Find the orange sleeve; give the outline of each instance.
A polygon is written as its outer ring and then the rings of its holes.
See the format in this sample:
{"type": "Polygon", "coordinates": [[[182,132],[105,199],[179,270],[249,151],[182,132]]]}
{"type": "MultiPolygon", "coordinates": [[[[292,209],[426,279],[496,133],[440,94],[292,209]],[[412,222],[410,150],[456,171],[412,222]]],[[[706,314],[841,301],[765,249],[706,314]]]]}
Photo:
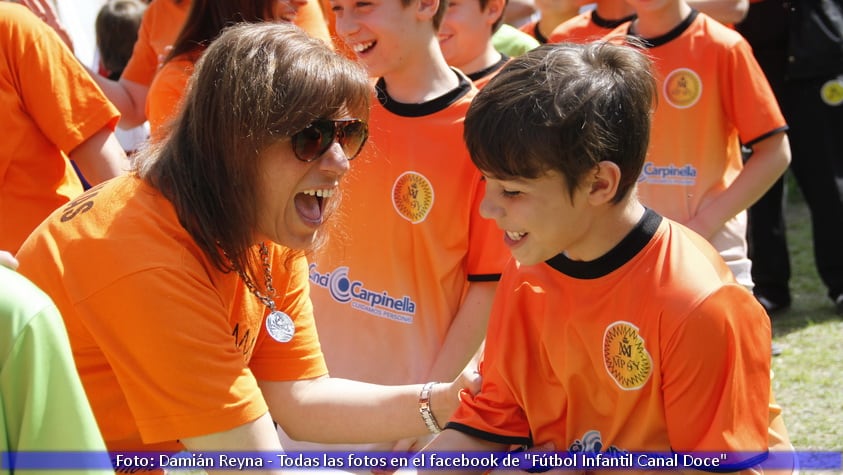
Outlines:
{"type": "Polygon", "coordinates": [[[733,47],[728,49],[720,69],[725,74],[719,74],[720,88],[723,93],[723,105],[728,117],[732,118],[738,131],[741,142],[749,145],[768,136],[772,132],[785,130],[786,124],[775,97],[763,71],[755,59],[750,46],[745,40],[741,40],[733,47]]]}
{"type": "Polygon", "coordinates": [[[174,42],[186,18],[190,3],[188,0],[182,0],[181,4],[176,4],[171,0],[161,0],[150,3],[143,16],[132,54],[122,74],[121,78],[143,85],[150,85],[169,46],[174,42]]]}
{"type": "Polygon", "coordinates": [[[19,15],[19,21],[28,32],[20,37],[20,42],[14,47],[21,48],[18,54],[7,59],[14,62],[13,69],[22,106],[44,135],[61,150],[68,153],[104,127],[113,130],[119,118],[119,113],[51,28],[32,15],[19,15]]]}
{"type": "Polygon", "coordinates": [[[201,264],[188,258],[174,256],[176,262],[172,268],[154,268],[133,273],[116,281],[76,304],[79,315],[115,374],[144,442],[149,444],[228,430],[256,419],[268,410],[256,381],[244,360],[244,355],[232,342],[232,329],[225,300],[213,286],[201,264]]]}
{"type": "Polygon", "coordinates": [[[485,185],[479,172],[475,176],[474,202],[471,207],[471,212],[469,234],[469,244],[467,260],[468,279],[472,281],[481,280],[499,280],[500,273],[510,258],[510,253],[504,244],[503,233],[497,226],[494,220],[484,218],[480,215],[479,208],[485,192],[485,185]]]}
{"type": "Polygon", "coordinates": [[[488,327],[484,353],[480,368],[482,387],[476,395],[461,393],[461,404],[448,423],[448,427],[487,441],[512,445],[529,445],[531,441],[531,430],[527,416],[511,386],[512,374],[525,373],[529,368],[530,348],[526,348],[523,342],[530,341],[529,331],[530,325],[527,319],[522,319],[516,309],[520,303],[515,301],[517,293],[512,291],[512,279],[515,263],[510,261],[496,293],[488,327]]]}
{"type": "Polygon", "coordinates": [[[322,354],[313,313],[313,308],[309,294],[309,268],[305,257],[297,256],[289,263],[288,255],[282,252],[276,258],[278,263],[274,266],[273,281],[278,297],[276,301],[277,309],[285,313],[293,319],[295,326],[295,336],[291,341],[284,343],[277,342],[269,335],[265,324],[261,326],[261,330],[249,366],[257,379],[269,381],[287,381],[314,378],[328,374],[328,370],[322,354]]]}
{"type": "Polygon", "coordinates": [[[150,86],[146,102],[146,116],[149,123],[151,141],[156,142],[164,136],[168,123],[179,113],[188,82],[194,70],[195,63],[186,59],[179,58],[167,62],[155,76],[150,86]]]}
{"type": "MultiPolygon", "coordinates": [[[[671,447],[676,451],[733,451],[747,457],[767,451],[768,435],[768,411],[758,409],[768,407],[770,402],[770,330],[769,319],[750,293],[736,283],[721,288],[701,302],[668,340],[663,350],[662,366],[665,415],[671,447]]],[[[729,460],[730,464],[741,462],[729,460]]]]}

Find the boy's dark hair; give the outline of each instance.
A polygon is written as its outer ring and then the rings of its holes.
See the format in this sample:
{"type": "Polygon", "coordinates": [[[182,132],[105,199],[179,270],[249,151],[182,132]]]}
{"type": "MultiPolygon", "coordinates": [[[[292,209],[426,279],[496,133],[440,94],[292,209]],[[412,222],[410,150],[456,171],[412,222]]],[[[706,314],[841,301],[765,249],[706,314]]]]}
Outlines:
{"type": "Polygon", "coordinates": [[[109,77],[114,80],[118,79],[132,54],[143,14],[146,8],[146,4],[139,0],[110,0],[99,9],[95,22],[96,41],[101,57],[102,66],[109,72],[109,77]]]}
{"type": "Polygon", "coordinates": [[[621,180],[613,204],[622,201],[639,178],[648,147],[652,111],[656,96],[656,83],[651,71],[651,60],[637,48],[602,42],[544,45],[510,61],[478,94],[469,108],[465,120],[464,137],[473,162],[483,172],[497,178],[536,178],[550,170],[559,171],[565,178],[571,197],[584,176],[593,171],[600,161],[616,162],[621,171],[621,180]]]}

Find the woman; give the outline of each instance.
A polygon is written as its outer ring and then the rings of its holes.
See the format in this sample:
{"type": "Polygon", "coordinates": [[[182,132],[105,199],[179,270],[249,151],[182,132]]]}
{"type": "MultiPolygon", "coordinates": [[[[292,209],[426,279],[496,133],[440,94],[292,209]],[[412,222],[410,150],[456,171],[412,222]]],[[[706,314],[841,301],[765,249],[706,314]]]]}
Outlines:
{"type": "Polygon", "coordinates": [[[165,126],[178,112],[189,77],[193,72],[195,63],[211,42],[217,38],[223,29],[233,24],[243,22],[257,23],[267,21],[293,22],[297,17],[298,10],[306,4],[307,0],[232,0],[223,2],[215,0],[192,0],[189,11],[179,34],[151,83],[146,98],[146,107],[145,114],[150,124],[150,134],[153,140],[160,140],[164,133],[165,126]]]}
{"type": "MultiPolygon", "coordinates": [[[[419,413],[420,385],[385,387],[329,378],[319,346],[308,293],[308,268],[304,253],[314,246],[324,222],[335,206],[339,181],[366,140],[370,88],[365,71],[292,25],[244,24],[227,30],[209,47],[198,64],[182,110],[167,140],[140,153],[134,174],[100,185],[55,213],[31,235],[18,255],[20,270],[53,297],[64,316],[78,368],[109,450],[198,451],[226,450],[281,451],[272,420],[296,438],[326,442],[385,441],[421,435],[428,431],[419,413]]],[[[436,417],[445,421],[458,402],[456,397],[463,380],[435,386],[431,402],[436,417]]]]}

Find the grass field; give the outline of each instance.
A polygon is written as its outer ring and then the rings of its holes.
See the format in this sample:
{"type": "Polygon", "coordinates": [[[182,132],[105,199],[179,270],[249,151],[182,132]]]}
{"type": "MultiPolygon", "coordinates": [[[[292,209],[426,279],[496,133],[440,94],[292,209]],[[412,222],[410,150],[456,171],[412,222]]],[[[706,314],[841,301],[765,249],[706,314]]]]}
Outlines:
{"type": "MultiPolygon", "coordinates": [[[[783,354],[773,359],[773,368],[775,372],[774,389],[778,400],[785,410],[785,420],[793,443],[798,450],[843,451],[843,382],[840,377],[843,372],[843,318],[837,316],[816,271],[811,240],[810,217],[797,188],[791,185],[788,190],[787,218],[788,238],[791,253],[792,275],[791,284],[793,303],[791,309],[773,317],[774,341],[784,345],[783,354]]],[[[810,473],[843,473],[839,471],[807,472],[810,473]]]]}

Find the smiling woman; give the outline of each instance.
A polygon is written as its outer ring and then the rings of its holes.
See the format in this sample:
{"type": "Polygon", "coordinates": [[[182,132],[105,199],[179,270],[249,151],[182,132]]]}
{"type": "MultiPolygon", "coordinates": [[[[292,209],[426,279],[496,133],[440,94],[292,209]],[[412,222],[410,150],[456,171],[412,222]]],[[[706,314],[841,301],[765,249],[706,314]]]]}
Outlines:
{"type": "MultiPolygon", "coordinates": [[[[271,419],[303,438],[316,440],[373,441],[419,436],[427,431],[417,407],[421,385],[386,387],[329,378],[316,333],[308,286],[309,275],[305,252],[312,248],[337,197],[338,184],[366,139],[370,86],[364,70],[292,25],[267,23],[236,26],[227,30],[206,50],[192,78],[183,107],[167,139],[139,153],[133,174],[100,185],[53,214],[30,236],[18,255],[20,270],[54,298],[64,317],[79,372],[109,450],[154,451],[281,450],[271,419]]],[[[460,380],[438,386],[432,406],[444,420],[457,405],[456,393],[467,384],[460,380]]]]}

